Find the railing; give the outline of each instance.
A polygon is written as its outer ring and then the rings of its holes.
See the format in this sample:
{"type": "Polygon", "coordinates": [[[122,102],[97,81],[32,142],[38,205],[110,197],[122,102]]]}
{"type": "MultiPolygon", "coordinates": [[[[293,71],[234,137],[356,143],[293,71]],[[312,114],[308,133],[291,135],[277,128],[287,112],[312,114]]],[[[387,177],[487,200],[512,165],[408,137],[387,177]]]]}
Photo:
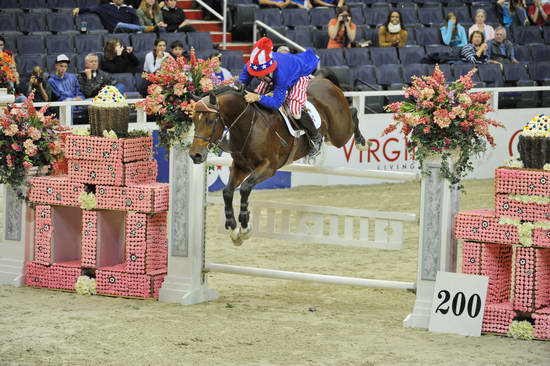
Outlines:
{"type": "Polygon", "coordinates": [[[253,28],[253,42],[255,45],[257,38],[257,30],[258,26],[270,31],[273,35],[287,43],[298,50],[302,52],[306,50],[306,49],[278,32],[274,29],[266,24],[258,20],[257,19],[254,23],[253,28]]]}
{"type": "Polygon", "coordinates": [[[226,33],[227,31],[227,0],[223,0],[223,4],[222,11],[223,15],[219,13],[212,8],[203,1],[201,0],[194,0],[198,3],[204,8],[217,18],[221,20],[223,24],[222,31],[223,31],[222,38],[222,47],[225,51],[227,44],[226,46],[227,42],[226,43],[227,37],[226,33]]]}

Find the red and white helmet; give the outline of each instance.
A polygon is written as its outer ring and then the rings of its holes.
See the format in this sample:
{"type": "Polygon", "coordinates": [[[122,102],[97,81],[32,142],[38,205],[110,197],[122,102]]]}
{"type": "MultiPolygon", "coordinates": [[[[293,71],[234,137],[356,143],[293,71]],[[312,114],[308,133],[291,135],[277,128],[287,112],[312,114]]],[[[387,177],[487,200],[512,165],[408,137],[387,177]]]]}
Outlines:
{"type": "Polygon", "coordinates": [[[274,71],[277,67],[277,63],[272,57],[272,53],[273,45],[271,40],[266,37],[261,37],[256,43],[250,57],[250,61],[248,62],[247,67],[249,73],[254,76],[263,76],[268,74],[274,71]]]}

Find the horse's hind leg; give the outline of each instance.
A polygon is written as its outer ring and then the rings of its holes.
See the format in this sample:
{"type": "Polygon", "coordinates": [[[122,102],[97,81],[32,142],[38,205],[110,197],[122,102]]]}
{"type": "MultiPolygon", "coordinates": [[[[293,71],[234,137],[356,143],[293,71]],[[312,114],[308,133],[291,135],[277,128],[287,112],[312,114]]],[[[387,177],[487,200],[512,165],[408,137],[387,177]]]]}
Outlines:
{"type": "Polygon", "coordinates": [[[350,111],[352,115],[352,118],[354,130],[354,135],[355,145],[358,150],[363,151],[367,150],[368,146],[359,128],[359,124],[358,113],[357,108],[353,106],[350,106],[350,111]]]}
{"type": "Polygon", "coordinates": [[[233,231],[232,236],[233,240],[235,245],[240,245],[240,243],[235,243],[235,239],[233,238],[236,234],[238,237],[237,225],[232,204],[233,200],[234,192],[237,186],[239,186],[248,173],[235,166],[234,162],[230,169],[230,173],[229,180],[227,185],[223,191],[223,195],[225,210],[225,228],[233,231]]]}

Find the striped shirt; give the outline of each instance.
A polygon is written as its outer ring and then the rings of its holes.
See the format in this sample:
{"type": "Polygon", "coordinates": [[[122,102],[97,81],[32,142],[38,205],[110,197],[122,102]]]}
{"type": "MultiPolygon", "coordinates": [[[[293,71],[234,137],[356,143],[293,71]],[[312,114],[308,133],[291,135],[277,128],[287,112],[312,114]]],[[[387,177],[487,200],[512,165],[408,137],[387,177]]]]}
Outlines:
{"type": "Polygon", "coordinates": [[[472,44],[470,43],[461,48],[460,55],[462,61],[469,63],[479,64],[483,64],[487,63],[488,59],[488,57],[486,53],[481,54],[481,56],[477,56],[476,49],[476,47],[472,44]]]}

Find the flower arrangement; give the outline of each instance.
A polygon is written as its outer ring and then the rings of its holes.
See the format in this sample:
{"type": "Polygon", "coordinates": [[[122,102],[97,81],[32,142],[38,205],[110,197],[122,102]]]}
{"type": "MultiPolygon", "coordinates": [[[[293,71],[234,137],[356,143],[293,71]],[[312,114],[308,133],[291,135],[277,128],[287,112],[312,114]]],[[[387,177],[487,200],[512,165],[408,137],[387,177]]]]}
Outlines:
{"type": "Polygon", "coordinates": [[[19,106],[13,105],[6,107],[0,115],[0,184],[10,184],[20,198],[25,198],[26,178],[32,167],[34,170],[52,167],[56,170],[63,157],[61,132],[68,129],[61,126],[58,120],[51,116],[45,116],[47,105],[38,110],[33,107],[33,94],[31,94],[25,103],[19,106]]]}
{"type": "Polygon", "coordinates": [[[97,293],[96,284],[96,280],[87,276],[79,276],[76,283],[75,284],[75,290],[78,295],[96,295],[97,293]]]}
{"type": "Polygon", "coordinates": [[[427,174],[424,163],[429,158],[436,154],[441,156],[442,163],[440,171],[441,175],[449,180],[452,186],[462,190],[461,180],[473,167],[471,156],[485,151],[488,143],[495,147],[493,136],[489,132],[489,126],[504,127],[500,123],[486,118],[485,114],[493,110],[488,104],[491,94],[482,92],[474,93],[468,91],[473,88],[472,76],[476,72],[475,68],[449,85],[445,85],[445,77],[442,71],[436,66],[431,76],[413,77],[412,86],[405,89],[405,96],[408,100],[387,105],[385,109],[392,112],[395,122],[386,128],[383,134],[388,134],[400,127],[402,132],[409,141],[408,148],[419,162],[423,173],[427,174]],[[458,155],[452,170],[449,163],[454,155],[458,155]]]}
{"type": "Polygon", "coordinates": [[[530,322],[526,321],[512,321],[509,328],[508,336],[515,338],[513,339],[533,340],[534,336],[534,330],[533,326],[530,322]]]}
{"type": "Polygon", "coordinates": [[[8,89],[8,93],[13,93],[12,83],[16,81],[15,76],[12,70],[13,64],[14,66],[14,61],[11,55],[5,52],[0,52],[0,87],[8,89]]]}
{"type": "Polygon", "coordinates": [[[135,104],[145,109],[146,113],[158,115],[157,122],[159,129],[159,135],[160,143],[168,148],[176,144],[188,148],[186,138],[192,127],[192,121],[193,103],[192,94],[198,95],[209,92],[219,86],[231,84],[233,79],[220,82],[214,74],[220,63],[219,58],[213,57],[208,60],[198,59],[192,47],[189,58],[179,57],[177,59],[169,58],[164,61],[159,70],[154,73],[144,73],[142,77],[150,83],[147,91],[148,96],[141,102],[135,104]]]}

